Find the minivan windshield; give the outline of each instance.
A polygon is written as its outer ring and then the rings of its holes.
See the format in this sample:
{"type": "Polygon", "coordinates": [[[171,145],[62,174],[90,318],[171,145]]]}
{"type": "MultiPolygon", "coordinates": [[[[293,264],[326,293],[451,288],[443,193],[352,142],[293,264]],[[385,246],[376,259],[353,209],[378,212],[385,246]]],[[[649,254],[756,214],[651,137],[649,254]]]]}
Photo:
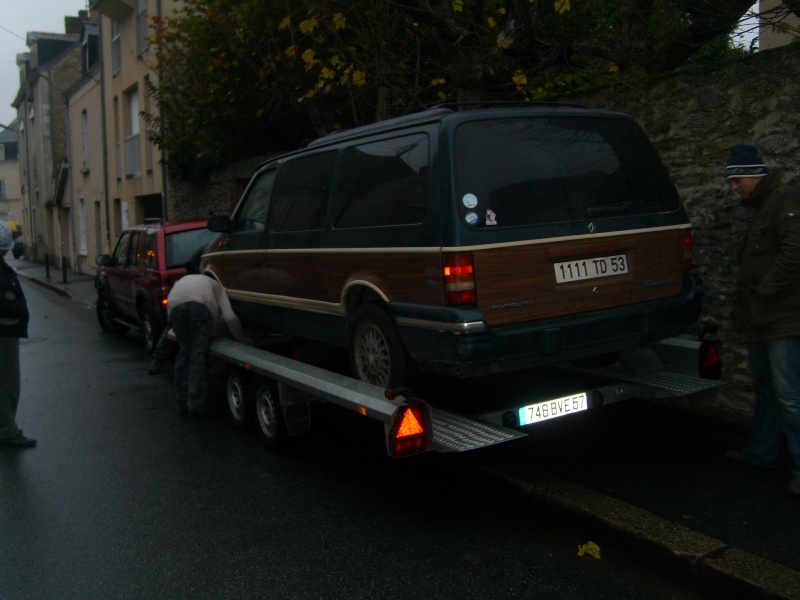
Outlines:
{"type": "Polygon", "coordinates": [[[458,211],[466,225],[477,228],[511,227],[608,218],[674,211],[680,207],[677,192],[653,147],[636,123],[626,119],[597,117],[593,118],[566,116],[516,117],[462,123],[456,130],[454,157],[458,211]]]}

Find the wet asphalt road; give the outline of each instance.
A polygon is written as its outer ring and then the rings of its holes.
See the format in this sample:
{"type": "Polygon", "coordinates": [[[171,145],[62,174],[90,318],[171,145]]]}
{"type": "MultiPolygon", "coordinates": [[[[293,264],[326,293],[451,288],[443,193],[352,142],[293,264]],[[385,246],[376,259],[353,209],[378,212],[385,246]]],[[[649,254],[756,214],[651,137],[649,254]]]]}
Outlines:
{"type": "Polygon", "coordinates": [[[697,594],[662,574],[647,569],[611,541],[600,540],[602,559],[576,555],[578,545],[592,540],[593,531],[535,505],[515,489],[481,475],[463,456],[430,454],[397,462],[385,456],[381,431],[359,417],[328,407],[315,414],[315,433],[291,451],[275,453],[229,425],[220,410],[202,422],[187,422],[174,411],[169,376],[147,377],[148,361],[135,334],[119,337],[100,334],[92,311],[23,281],[32,314],[29,340],[22,344],[23,398],[17,419],[27,434],[40,440],[37,449],[0,452],[0,595],[4,600],[74,598],[628,598],[697,598],[697,594]]]}

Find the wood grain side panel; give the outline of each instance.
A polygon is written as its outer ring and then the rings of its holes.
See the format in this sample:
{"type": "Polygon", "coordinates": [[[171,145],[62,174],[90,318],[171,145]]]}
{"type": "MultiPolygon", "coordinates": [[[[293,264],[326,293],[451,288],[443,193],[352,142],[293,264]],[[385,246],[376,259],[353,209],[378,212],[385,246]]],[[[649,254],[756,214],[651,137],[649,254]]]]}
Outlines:
{"type": "Polygon", "coordinates": [[[561,241],[556,243],[502,248],[474,252],[477,291],[480,307],[490,325],[502,325],[588,312],[643,302],[676,295],[682,290],[684,251],[682,229],[620,236],[596,241],[590,239],[561,241]],[[586,259],[625,253],[630,271],[626,274],[566,283],[556,283],[554,264],[561,262],[586,259]]]}

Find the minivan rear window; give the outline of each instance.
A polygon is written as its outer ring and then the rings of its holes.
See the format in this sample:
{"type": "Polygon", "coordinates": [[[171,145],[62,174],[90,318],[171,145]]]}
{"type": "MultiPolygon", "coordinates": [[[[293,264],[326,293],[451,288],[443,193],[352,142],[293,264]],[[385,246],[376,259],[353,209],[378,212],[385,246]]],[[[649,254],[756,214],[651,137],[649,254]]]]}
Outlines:
{"type": "Polygon", "coordinates": [[[680,207],[678,195],[661,161],[645,135],[635,123],[626,119],[555,116],[487,120],[463,123],[456,130],[454,156],[458,210],[465,224],[477,228],[511,227],[608,218],[674,211],[680,207]]]}

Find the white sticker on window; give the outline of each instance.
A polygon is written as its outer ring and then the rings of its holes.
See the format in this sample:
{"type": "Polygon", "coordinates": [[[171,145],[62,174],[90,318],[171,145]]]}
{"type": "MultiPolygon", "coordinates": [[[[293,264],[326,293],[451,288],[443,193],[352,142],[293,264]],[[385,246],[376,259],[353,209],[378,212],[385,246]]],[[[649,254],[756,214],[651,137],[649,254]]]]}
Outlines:
{"type": "Polygon", "coordinates": [[[464,195],[462,200],[465,207],[470,209],[475,208],[478,204],[478,198],[473,194],[469,193],[464,195]]]}

